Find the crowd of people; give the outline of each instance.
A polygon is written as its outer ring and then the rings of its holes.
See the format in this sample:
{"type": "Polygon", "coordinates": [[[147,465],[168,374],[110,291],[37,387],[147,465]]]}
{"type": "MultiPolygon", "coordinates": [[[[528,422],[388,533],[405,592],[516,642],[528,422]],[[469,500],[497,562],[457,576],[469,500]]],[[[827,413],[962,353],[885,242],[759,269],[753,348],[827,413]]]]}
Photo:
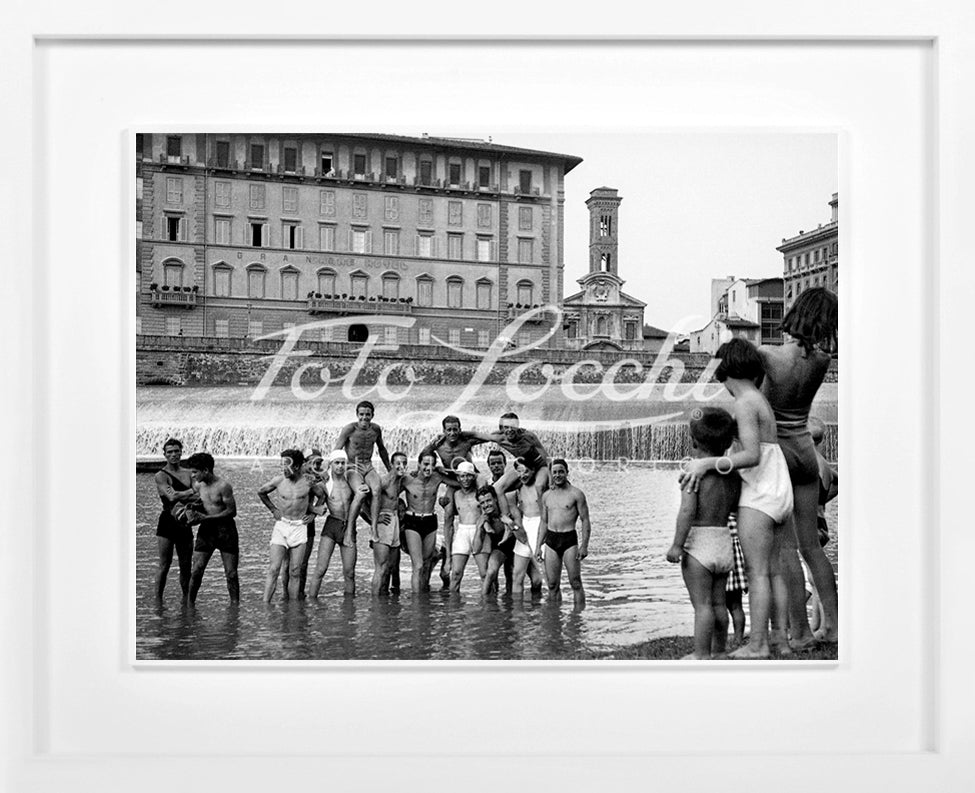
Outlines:
{"type": "MultiPolygon", "coordinates": [[[[577,609],[586,605],[580,563],[586,557],[591,527],[585,494],[568,481],[568,462],[550,458],[537,435],[521,427],[516,413],[502,414],[497,432],[485,433],[465,431],[456,415],[443,418],[443,432],[417,454],[412,466],[406,452],[388,453],[372,402],[362,401],[356,407],[356,420],[342,429],[326,459],[318,449],[286,449],[280,454],[281,471],[258,489],[256,495],[273,516],[263,600],[271,603],[280,580],[287,599],[318,598],[335,549],[339,548],[345,594],[355,595],[359,521],[367,523],[373,556],[372,595],[377,596],[398,588],[401,553],[405,550],[412,564],[410,586],[413,592],[427,591],[438,560],[443,587],[458,592],[470,558],[474,558],[484,597],[498,592],[500,571],[504,570],[506,591],[521,595],[526,577],[533,595],[541,595],[545,585],[550,597],[559,600],[564,569],[577,609]],[[478,472],[471,451],[481,443],[495,444],[487,458],[488,472],[478,472]],[[322,520],[317,559],[307,583],[318,519],[322,520]],[[444,514],[444,544],[437,550],[438,502],[444,514]],[[386,469],[384,476],[372,464],[376,452],[386,469]]],[[[231,600],[240,600],[238,569],[240,542],[235,520],[237,509],[232,484],[216,473],[213,456],[202,451],[182,460],[182,442],[172,437],[164,445],[165,464],[154,477],[163,508],[156,527],[159,556],[155,594],[162,600],[174,553],[178,560],[183,598],[194,605],[208,564],[215,550],[220,552],[231,600]]]]}

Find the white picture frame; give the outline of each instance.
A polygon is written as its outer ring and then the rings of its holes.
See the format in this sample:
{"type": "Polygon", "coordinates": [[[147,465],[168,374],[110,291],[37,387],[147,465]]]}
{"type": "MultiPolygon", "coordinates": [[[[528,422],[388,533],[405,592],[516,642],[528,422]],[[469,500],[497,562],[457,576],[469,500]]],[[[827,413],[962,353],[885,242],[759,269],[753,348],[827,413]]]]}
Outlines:
{"type": "MultiPolygon", "coordinates": [[[[965,790],[972,784],[972,692],[962,672],[972,644],[963,607],[970,549],[965,504],[963,408],[968,352],[962,323],[972,299],[972,279],[961,265],[974,161],[966,140],[974,119],[966,77],[973,72],[973,26],[961,3],[876,3],[786,12],[769,2],[638,11],[602,7],[596,20],[516,6],[495,7],[477,32],[492,38],[457,40],[458,20],[431,7],[412,20],[370,11],[368,40],[361,19],[321,19],[307,2],[277,20],[258,4],[147,10],[132,20],[121,3],[100,0],[83,8],[43,9],[11,21],[3,35],[9,188],[4,193],[10,228],[3,338],[14,341],[5,391],[8,483],[30,482],[4,505],[4,626],[9,649],[3,656],[5,782],[10,790],[159,790],[222,784],[244,790],[291,784],[419,789],[460,780],[466,789],[488,789],[515,778],[577,790],[655,785],[687,791],[754,780],[759,789],[855,788],[965,790]],[[609,668],[340,670],[230,669],[133,670],[128,661],[126,522],[130,507],[134,407],[130,208],[134,203],[125,146],[131,125],[250,123],[271,113],[283,127],[315,126],[322,112],[300,100],[323,72],[308,71],[324,52],[355,74],[355,85],[401,98],[361,108],[358,122],[384,128],[391,112],[400,120],[445,125],[472,97],[464,76],[488,76],[475,95],[494,99],[507,80],[520,75],[512,109],[528,127],[566,121],[570,98],[601,87],[610,93],[611,124],[818,128],[841,131],[842,252],[841,299],[841,465],[847,487],[840,520],[852,536],[841,552],[842,658],[837,668],[748,667],[708,671],[673,665],[609,668]],[[75,141],[79,148],[72,173],[51,173],[48,147],[75,141]],[[208,75],[255,90],[254,103],[207,93],[208,75]],[[253,72],[241,71],[233,48],[264,52],[253,72]],[[200,77],[196,92],[158,80],[159,74],[200,77]],[[602,72],[580,73],[586,51],[598,50],[602,72]],[[416,99],[434,86],[445,100],[417,110],[416,99]],[[511,720],[498,692],[525,710],[511,720]],[[93,289],[77,291],[79,266],[93,289]],[[524,65],[540,61],[557,69],[533,72],[524,65]],[[840,63],[848,79],[828,79],[840,63]],[[753,721],[742,710],[757,702],[753,721]]],[[[331,83],[336,106],[346,109],[349,87],[331,83]]]]}

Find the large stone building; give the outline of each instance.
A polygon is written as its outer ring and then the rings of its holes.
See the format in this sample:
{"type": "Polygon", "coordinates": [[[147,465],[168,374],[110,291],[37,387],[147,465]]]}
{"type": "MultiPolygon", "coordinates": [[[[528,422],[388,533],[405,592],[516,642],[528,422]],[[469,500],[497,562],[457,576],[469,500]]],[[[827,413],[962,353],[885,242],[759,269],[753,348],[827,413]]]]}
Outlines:
{"type": "Polygon", "coordinates": [[[825,224],[819,224],[817,229],[807,232],[803,231],[791,238],[783,238],[782,244],[775,249],[782,253],[784,258],[783,275],[785,300],[787,309],[802,291],[811,287],[822,286],[838,293],[838,194],[834,193],[830,202],[831,220],[825,224]]]}
{"type": "Polygon", "coordinates": [[[645,303],[624,293],[621,288],[625,282],[619,275],[618,243],[619,239],[619,207],[622,200],[615,188],[601,187],[592,191],[586,203],[590,213],[589,244],[589,272],[578,280],[583,290],[565,297],[564,304],[565,345],[571,349],[600,350],[641,350],[645,348],[643,333],[645,303]]]}
{"type": "MultiPolygon", "coordinates": [[[[560,301],[563,288],[563,211],[565,175],[582,161],[578,157],[472,140],[368,134],[159,134],[137,136],[138,209],[137,330],[140,334],[209,337],[253,337],[320,319],[371,315],[412,317],[413,327],[383,328],[383,342],[429,344],[432,336],[465,347],[487,347],[512,318],[532,307],[560,301]]],[[[371,333],[367,323],[320,331],[317,340],[362,342],[371,333]]],[[[526,344],[548,328],[540,316],[522,327],[516,342],[526,344]]],[[[548,344],[560,344],[561,328],[548,344]]]]}

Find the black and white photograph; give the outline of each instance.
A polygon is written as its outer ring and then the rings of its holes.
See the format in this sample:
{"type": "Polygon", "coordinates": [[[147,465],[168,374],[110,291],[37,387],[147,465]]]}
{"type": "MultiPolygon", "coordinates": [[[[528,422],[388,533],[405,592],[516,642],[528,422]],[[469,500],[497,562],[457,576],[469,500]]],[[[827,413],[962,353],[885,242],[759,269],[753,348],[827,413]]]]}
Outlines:
{"type": "Polygon", "coordinates": [[[135,661],[831,661],[838,658],[840,601],[838,339],[840,137],[833,132],[706,130],[556,132],[428,129],[375,131],[208,130],[153,128],[132,133],[135,188],[135,552],[135,661]]]}

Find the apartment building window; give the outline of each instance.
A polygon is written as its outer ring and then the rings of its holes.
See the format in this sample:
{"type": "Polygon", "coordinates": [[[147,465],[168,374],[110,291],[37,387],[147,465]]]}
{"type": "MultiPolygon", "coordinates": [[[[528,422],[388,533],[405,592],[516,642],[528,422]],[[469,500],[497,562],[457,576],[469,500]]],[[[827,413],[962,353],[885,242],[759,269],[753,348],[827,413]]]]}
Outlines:
{"type": "Polygon", "coordinates": [[[524,280],[517,283],[517,303],[523,306],[531,306],[533,303],[533,283],[530,281],[524,280]]]}
{"type": "Polygon", "coordinates": [[[420,159],[419,168],[419,184],[428,186],[432,185],[433,163],[429,158],[420,159]]]}
{"type": "Polygon", "coordinates": [[[518,263],[529,264],[533,262],[533,239],[528,239],[522,238],[518,240],[518,263]]]}
{"type": "Polygon", "coordinates": [[[632,341],[636,340],[636,327],[637,323],[632,321],[627,321],[624,323],[625,327],[625,339],[628,341],[632,341]]]}
{"type": "Polygon", "coordinates": [[[395,196],[386,196],[385,201],[384,216],[387,221],[397,221],[399,218],[399,198],[395,196]]]}
{"type": "Polygon", "coordinates": [[[283,299],[288,300],[298,300],[299,290],[299,274],[297,270],[286,270],[281,271],[281,294],[283,299]]]}
{"type": "Polygon", "coordinates": [[[394,273],[387,273],[382,276],[382,289],[383,297],[389,300],[398,300],[400,293],[400,277],[394,273]]]}
{"type": "Polygon", "coordinates": [[[448,225],[459,226],[463,224],[463,203],[460,201],[448,201],[448,225]]]}
{"type": "Polygon", "coordinates": [[[248,336],[253,338],[258,337],[263,335],[263,322],[260,320],[250,320],[248,323],[248,336]]]}
{"type": "Polygon", "coordinates": [[[783,340],[781,325],[783,314],[783,305],[778,302],[766,302],[761,304],[761,343],[781,344],[783,340]]]}
{"type": "Polygon", "coordinates": [[[530,231],[533,227],[533,209],[529,206],[519,207],[519,230],[525,230],[530,231]]]}
{"type": "Polygon", "coordinates": [[[249,167],[253,170],[263,170],[265,167],[265,146],[261,143],[252,143],[250,146],[250,160],[249,167]]]}
{"type": "Polygon", "coordinates": [[[481,188],[490,188],[491,170],[490,166],[479,166],[478,171],[478,186],[481,188]]]}
{"type": "Polygon", "coordinates": [[[399,164],[398,157],[393,155],[386,155],[384,162],[384,176],[387,181],[395,181],[399,174],[399,164]]]}
{"type": "Polygon", "coordinates": [[[493,289],[491,281],[477,281],[476,288],[476,307],[481,310],[489,310],[492,306],[492,293],[493,289]]]}
{"type": "Polygon", "coordinates": [[[448,308],[463,308],[463,280],[455,276],[447,279],[447,304],[448,308]]]}
{"type": "Polygon", "coordinates": [[[250,233],[250,243],[252,247],[270,247],[270,237],[268,224],[262,221],[249,221],[250,233]]]}
{"type": "Polygon", "coordinates": [[[490,340],[489,331],[485,330],[478,330],[478,347],[482,348],[486,348],[490,346],[490,340]]]}
{"type": "Polygon", "coordinates": [[[221,217],[214,218],[214,239],[216,244],[225,245],[231,244],[231,218],[221,217]]]}
{"type": "Polygon", "coordinates": [[[335,294],[335,289],[336,275],[334,271],[328,270],[320,270],[317,275],[317,280],[318,292],[326,296],[335,294]]]}
{"type": "Polygon", "coordinates": [[[530,194],[532,186],[532,171],[523,169],[519,171],[519,189],[522,194],[530,194]]]}
{"type": "Polygon", "coordinates": [[[423,225],[433,225],[433,199],[420,199],[418,203],[418,222],[423,225]]]}
{"type": "Polygon", "coordinates": [[[282,203],[284,211],[294,213],[298,211],[298,187],[284,187],[283,190],[282,203]]]}
{"type": "Polygon", "coordinates": [[[181,322],[179,317],[166,317],[166,335],[171,336],[178,336],[182,335],[181,322]]]}
{"type": "Polygon", "coordinates": [[[231,207],[231,194],[232,187],[230,182],[223,182],[219,181],[215,183],[215,205],[218,207],[231,207]]]}
{"type": "Polygon", "coordinates": [[[320,193],[320,214],[327,217],[334,217],[336,212],[335,209],[335,191],[329,190],[322,190],[320,193]]]}
{"type": "Polygon", "coordinates": [[[322,149],[320,159],[320,169],[323,176],[333,175],[334,171],[334,167],[333,152],[322,149]]]}
{"type": "Polygon", "coordinates": [[[447,254],[447,258],[453,260],[458,261],[463,259],[463,235],[458,233],[449,233],[447,236],[448,249],[447,254]]]}
{"type": "Polygon", "coordinates": [[[363,273],[354,273],[350,275],[351,281],[351,296],[354,298],[367,297],[368,289],[368,276],[363,273]]]}
{"type": "Polygon", "coordinates": [[[166,201],[170,204],[181,205],[183,200],[183,196],[182,179],[178,177],[166,177],[166,201]]]}
{"type": "Polygon", "coordinates": [[[283,247],[290,249],[299,249],[303,247],[303,230],[299,223],[286,222],[282,226],[282,231],[283,247]]]}
{"type": "Polygon", "coordinates": [[[213,268],[214,295],[217,297],[230,297],[232,284],[232,268],[226,265],[218,265],[213,268]]]}
{"type": "Polygon", "coordinates": [[[248,298],[265,298],[266,271],[261,265],[252,265],[247,269],[248,283],[248,298]]]}
{"type": "Polygon", "coordinates": [[[230,145],[229,141],[216,141],[216,166],[222,168],[229,168],[230,164],[230,145]]]}
{"type": "Polygon", "coordinates": [[[257,210],[264,211],[266,204],[266,192],[265,185],[261,184],[251,184],[249,187],[249,206],[251,210],[257,210]]]}
{"type": "Polygon", "coordinates": [[[284,171],[289,173],[293,173],[297,171],[297,148],[293,146],[285,146],[283,159],[284,171]]]}
{"type": "Polygon", "coordinates": [[[448,166],[448,182],[449,186],[454,187],[461,186],[462,171],[461,164],[457,162],[451,162],[448,166]]]}
{"type": "Polygon", "coordinates": [[[335,227],[330,225],[322,225],[320,228],[320,249],[323,251],[335,251],[335,227]]]}
{"type": "Polygon", "coordinates": [[[372,253],[372,234],[371,230],[359,228],[354,228],[350,230],[350,244],[349,248],[351,252],[360,253],[372,253]]]}
{"type": "Polygon", "coordinates": [[[171,260],[164,262],[163,266],[164,276],[163,284],[171,288],[181,288],[183,285],[183,275],[184,267],[183,263],[177,260],[171,260]]]}
{"type": "Polygon", "coordinates": [[[365,219],[367,216],[367,196],[363,193],[353,193],[352,212],[352,216],[357,219],[365,219]]]}
{"type": "Polygon", "coordinates": [[[477,226],[480,228],[492,228],[492,206],[489,204],[482,204],[477,204],[477,226]]]}
{"type": "Polygon", "coordinates": [[[398,230],[394,229],[385,229],[383,234],[384,240],[384,255],[393,256],[399,255],[400,251],[399,244],[399,238],[400,234],[398,230]]]}
{"type": "Polygon", "coordinates": [[[178,162],[182,155],[182,136],[167,136],[166,141],[166,148],[167,160],[170,162],[178,162]]]}
{"type": "Polygon", "coordinates": [[[417,305],[423,307],[429,307],[433,305],[433,280],[429,277],[419,277],[417,280],[417,305]]]}
{"type": "Polygon", "coordinates": [[[429,345],[430,343],[431,330],[427,327],[421,327],[419,330],[419,344],[424,345],[429,345]]]}
{"type": "Polygon", "coordinates": [[[448,333],[449,335],[449,343],[456,346],[460,345],[460,328],[450,328],[448,333]]]}
{"type": "Polygon", "coordinates": [[[419,233],[416,239],[416,254],[418,257],[431,258],[436,256],[436,239],[432,233],[419,233]]]}
{"type": "Polygon", "coordinates": [[[187,237],[186,229],[187,225],[186,218],[180,215],[174,215],[166,214],[163,219],[164,229],[163,234],[163,238],[168,241],[186,241],[187,237]]]}
{"type": "Polygon", "coordinates": [[[477,260],[484,262],[492,260],[493,246],[493,238],[481,236],[477,240],[477,260]]]}
{"type": "Polygon", "coordinates": [[[355,178],[364,178],[366,174],[367,162],[367,158],[365,154],[357,153],[353,155],[353,170],[355,178]]]}
{"type": "Polygon", "coordinates": [[[229,338],[229,319],[215,319],[215,336],[218,338],[229,338]]]}
{"type": "Polygon", "coordinates": [[[820,260],[821,254],[821,250],[817,248],[814,252],[814,262],[819,262],[820,260]]]}

